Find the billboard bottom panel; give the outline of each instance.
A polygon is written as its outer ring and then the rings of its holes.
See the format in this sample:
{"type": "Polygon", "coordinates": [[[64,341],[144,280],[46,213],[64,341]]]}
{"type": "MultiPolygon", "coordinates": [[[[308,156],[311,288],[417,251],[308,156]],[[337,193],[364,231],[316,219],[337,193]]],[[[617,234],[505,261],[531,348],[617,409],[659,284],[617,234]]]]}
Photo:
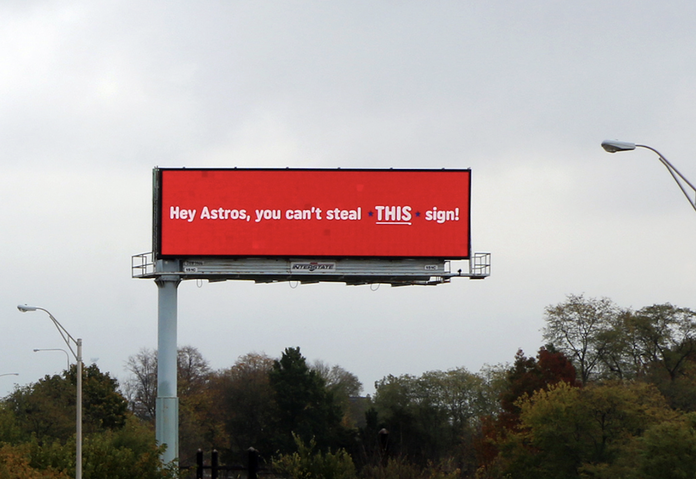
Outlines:
{"type": "Polygon", "coordinates": [[[133,256],[132,267],[133,278],[156,278],[163,274],[177,274],[182,280],[189,279],[207,280],[211,282],[231,280],[247,280],[263,283],[287,281],[296,281],[302,283],[339,282],[353,285],[382,283],[395,285],[436,284],[448,282],[450,278],[462,276],[477,279],[488,276],[488,271],[474,274],[461,272],[453,273],[449,270],[450,264],[447,260],[429,258],[409,259],[362,259],[342,258],[338,259],[284,258],[226,258],[194,257],[164,260],[159,261],[176,262],[178,271],[173,273],[171,267],[158,271],[159,262],[153,261],[151,253],[133,256]]]}

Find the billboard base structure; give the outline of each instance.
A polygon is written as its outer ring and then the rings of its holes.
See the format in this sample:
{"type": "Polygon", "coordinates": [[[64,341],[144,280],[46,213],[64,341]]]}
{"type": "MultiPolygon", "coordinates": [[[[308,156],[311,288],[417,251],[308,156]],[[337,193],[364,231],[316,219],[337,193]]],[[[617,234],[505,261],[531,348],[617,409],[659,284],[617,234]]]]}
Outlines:
{"type": "Polygon", "coordinates": [[[153,253],[144,253],[132,256],[132,278],[156,279],[163,275],[176,275],[182,280],[192,279],[213,282],[232,280],[249,280],[257,283],[298,282],[302,284],[311,284],[323,282],[336,282],[351,285],[388,284],[395,286],[422,285],[436,285],[450,282],[451,278],[460,277],[472,279],[484,279],[490,275],[490,253],[474,253],[468,261],[469,271],[452,271],[450,260],[427,258],[402,259],[348,258],[333,259],[325,258],[227,258],[191,257],[171,259],[177,266],[178,271],[159,271],[153,253]]]}

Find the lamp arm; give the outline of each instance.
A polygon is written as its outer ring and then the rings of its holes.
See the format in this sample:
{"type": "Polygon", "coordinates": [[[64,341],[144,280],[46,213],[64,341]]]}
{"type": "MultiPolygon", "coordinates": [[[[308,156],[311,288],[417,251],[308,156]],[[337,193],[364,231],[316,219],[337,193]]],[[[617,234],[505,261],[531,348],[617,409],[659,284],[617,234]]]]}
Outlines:
{"type": "Polygon", "coordinates": [[[73,338],[70,334],[57,320],[49,311],[43,308],[36,308],[45,312],[46,312],[58,330],[61,336],[73,355],[78,362],[82,360],[80,351],[76,352],[70,342],[70,339],[77,347],[78,341],[73,338]]]}
{"type": "Polygon", "coordinates": [[[636,147],[644,148],[652,151],[657,154],[660,161],[667,169],[687,199],[694,210],[696,210],[696,187],[678,170],[656,149],[646,145],[638,145],[637,143],[636,147]],[[689,193],[685,187],[684,182],[690,189],[694,196],[693,201],[689,194],[689,193]]]}

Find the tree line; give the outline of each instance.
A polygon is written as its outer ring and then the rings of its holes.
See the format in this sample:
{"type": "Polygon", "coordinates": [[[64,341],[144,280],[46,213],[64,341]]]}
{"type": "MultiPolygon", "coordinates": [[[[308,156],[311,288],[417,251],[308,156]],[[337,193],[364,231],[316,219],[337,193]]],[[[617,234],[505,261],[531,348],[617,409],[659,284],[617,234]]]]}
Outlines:
{"type": "MultiPolygon", "coordinates": [[[[367,479],[454,478],[669,478],[696,477],[696,312],[668,304],[654,305],[636,310],[621,308],[608,299],[570,295],[562,302],[544,309],[543,345],[532,357],[518,350],[511,363],[485,367],[478,373],[459,368],[416,375],[387,376],[376,382],[374,396],[361,397],[362,385],[356,376],[337,365],[307,361],[299,347],[288,347],[276,359],[261,353],[247,353],[228,368],[213,371],[196,347],[181,347],[178,353],[180,413],[180,464],[193,464],[197,449],[218,451],[223,464],[243,464],[249,447],[257,449],[265,466],[281,477],[367,479]]],[[[157,357],[154,350],[143,349],[127,360],[128,379],[121,385],[94,365],[85,369],[86,479],[102,477],[176,477],[177,472],[160,464],[154,439],[157,357]]],[[[0,477],[70,477],[74,470],[74,368],[56,376],[47,376],[33,384],[18,388],[0,402],[0,477]],[[21,470],[25,475],[3,475],[5,470],[21,470]]]]}

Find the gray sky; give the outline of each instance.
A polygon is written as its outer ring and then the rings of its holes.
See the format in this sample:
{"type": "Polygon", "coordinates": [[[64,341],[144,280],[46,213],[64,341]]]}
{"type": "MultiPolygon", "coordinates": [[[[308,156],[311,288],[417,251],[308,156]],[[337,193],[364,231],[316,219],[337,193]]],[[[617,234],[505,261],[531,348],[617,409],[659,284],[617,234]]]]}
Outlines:
{"type": "Polygon", "coordinates": [[[493,253],[493,276],[483,281],[458,280],[433,288],[350,287],[343,285],[257,285],[246,282],[207,283],[185,282],[179,288],[179,344],[196,346],[215,369],[232,365],[238,356],[254,351],[278,356],[285,347],[300,346],[306,358],[340,365],[358,376],[368,393],[381,377],[465,366],[471,370],[512,360],[518,347],[532,356],[542,344],[543,309],[573,294],[610,298],[621,306],[635,308],[665,302],[696,309],[695,257],[696,215],[655,155],[646,150],[608,155],[599,146],[605,138],[651,144],[696,182],[696,152],[689,142],[696,124],[696,4],[692,1],[430,1],[107,2],[103,1],[0,1],[0,179],[2,254],[0,373],[19,372],[20,377],[0,377],[0,394],[66,367],[63,353],[34,353],[31,349],[65,347],[44,314],[17,312],[19,302],[45,307],[75,336],[83,338],[86,358],[123,380],[125,360],[143,347],[156,348],[156,287],[152,281],[131,279],[130,256],[151,250],[151,172],[154,167],[472,168],[472,249],[493,253]]]}

